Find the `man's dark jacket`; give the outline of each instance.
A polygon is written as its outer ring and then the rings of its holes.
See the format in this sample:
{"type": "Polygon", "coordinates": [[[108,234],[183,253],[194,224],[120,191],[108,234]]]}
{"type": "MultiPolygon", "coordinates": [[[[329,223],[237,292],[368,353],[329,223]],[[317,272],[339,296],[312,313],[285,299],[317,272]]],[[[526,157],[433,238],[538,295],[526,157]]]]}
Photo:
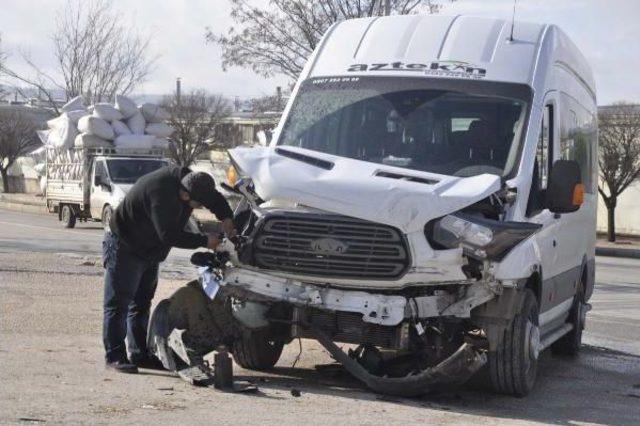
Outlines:
{"type": "MultiPolygon", "coordinates": [[[[117,208],[110,222],[111,231],[117,235],[121,243],[130,251],[142,259],[159,262],[164,260],[172,247],[192,249],[207,246],[207,236],[184,231],[185,226],[192,212],[192,208],[178,197],[182,178],[192,170],[185,167],[170,165],[141,177],[131,189],[117,208]]],[[[212,203],[206,206],[220,220],[231,218],[233,214],[224,196],[212,187],[212,203]]]]}

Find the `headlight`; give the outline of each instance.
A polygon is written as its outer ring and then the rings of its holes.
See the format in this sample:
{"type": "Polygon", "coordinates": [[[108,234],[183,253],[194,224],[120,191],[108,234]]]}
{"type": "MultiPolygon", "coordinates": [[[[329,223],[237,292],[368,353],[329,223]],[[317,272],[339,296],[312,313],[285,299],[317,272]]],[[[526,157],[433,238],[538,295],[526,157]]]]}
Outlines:
{"type": "Polygon", "coordinates": [[[234,188],[238,180],[238,174],[236,169],[234,165],[230,165],[227,171],[227,183],[230,187],[234,188]]]}
{"type": "Polygon", "coordinates": [[[431,236],[427,235],[433,241],[447,248],[454,248],[462,246],[466,254],[481,259],[487,258],[497,260],[501,259],[516,245],[536,232],[542,225],[524,222],[502,222],[461,213],[456,213],[442,218],[434,224],[431,236]]]}

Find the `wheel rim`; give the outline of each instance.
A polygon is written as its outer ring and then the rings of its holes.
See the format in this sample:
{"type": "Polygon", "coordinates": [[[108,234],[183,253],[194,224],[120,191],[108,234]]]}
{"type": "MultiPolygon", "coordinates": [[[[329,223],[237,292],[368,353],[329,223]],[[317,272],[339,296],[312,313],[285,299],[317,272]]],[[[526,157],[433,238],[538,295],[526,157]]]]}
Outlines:
{"type": "Polygon", "coordinates": [[[68,223],[70,220],[70,210],[69,208],[65,206],[62,211],[62,216],[63,222],[68,223]]]}
{"type": "Polygon", "coordinates": [[[105,212],[103,220],[103,226],[106,231],[110,230],[110,228],[111,212],[108,208],[105,212]]]}
{"type": "Polygon", "coordinates": [[[535,370],[540,352],[540,336],[539,327],[528,318],[526,323],[525,346],[525,350],[524,352],[526,376],[529,377],[533,374],[535,374],[535,370]]]}

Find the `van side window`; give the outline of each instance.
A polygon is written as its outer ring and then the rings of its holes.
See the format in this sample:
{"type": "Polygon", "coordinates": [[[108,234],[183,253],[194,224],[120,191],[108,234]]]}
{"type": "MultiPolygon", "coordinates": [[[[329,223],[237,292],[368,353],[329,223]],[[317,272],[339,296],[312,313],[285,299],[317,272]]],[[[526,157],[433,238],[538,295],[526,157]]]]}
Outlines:
{"type": "Polygon", "coordinates": [[[95,177],[101,176],[102,177],[106,177],[106,173],[104,163],[103,161],[97,161],[95,165],[95,177]]]}
{"type": "Polygon", "coordinates": [[[550,169],[553,161],[553,105],[547,105],[544,110],[537,147],[531,186],[527,207],[527,216],[531,216],[537,213],[543,209],[544,192],[547,186],[550,169]]]}
{"type": "Polygon", "coordinates": [[[593,178],[594,150],[597,134],[595,115],[591,113],[574,99],[563,93],[561,96],[563,105],[562,109],[560,146],[561,158],[567,160],[572,160],[577,161],[580,166],[583,184],[587,193],[595,193],[595,181],[593,178]]]}

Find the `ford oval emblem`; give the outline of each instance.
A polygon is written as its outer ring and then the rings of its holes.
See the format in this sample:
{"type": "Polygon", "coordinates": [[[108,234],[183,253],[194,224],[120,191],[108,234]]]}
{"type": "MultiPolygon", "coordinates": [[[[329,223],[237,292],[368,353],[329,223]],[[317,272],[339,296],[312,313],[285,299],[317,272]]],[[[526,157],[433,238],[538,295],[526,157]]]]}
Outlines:
{"type": "Polygon", "coordinates": [[[348,249],[348,245],[342,241],[331,238],[320,238],[310,242],[311,249],[316,253],[321,254],[332,254],[332,255],[345,253],[348,249]]]}

